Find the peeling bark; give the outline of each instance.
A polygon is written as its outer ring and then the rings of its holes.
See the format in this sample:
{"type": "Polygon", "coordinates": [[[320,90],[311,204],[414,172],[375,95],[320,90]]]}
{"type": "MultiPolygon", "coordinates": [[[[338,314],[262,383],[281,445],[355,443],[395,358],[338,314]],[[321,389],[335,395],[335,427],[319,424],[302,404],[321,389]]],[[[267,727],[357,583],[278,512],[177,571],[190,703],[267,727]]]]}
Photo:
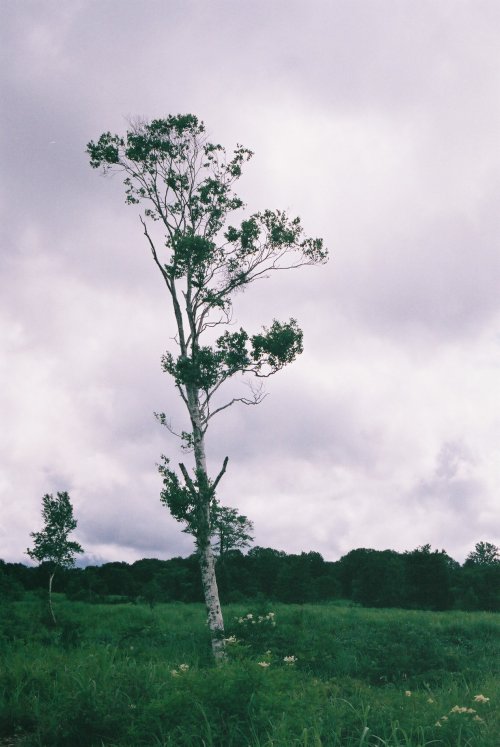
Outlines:
{"type": "Polygon", "coordinates": [[[199,555],[202,583],[207,611],[207,617],[211,638],[213,655],[217,663],[221,663],[226,658],[224,639],[224,623],[219,598],[218,589],[215,572],[215,561],[210,542],[207,542],[204,548],[199,548],[199,555]]]}

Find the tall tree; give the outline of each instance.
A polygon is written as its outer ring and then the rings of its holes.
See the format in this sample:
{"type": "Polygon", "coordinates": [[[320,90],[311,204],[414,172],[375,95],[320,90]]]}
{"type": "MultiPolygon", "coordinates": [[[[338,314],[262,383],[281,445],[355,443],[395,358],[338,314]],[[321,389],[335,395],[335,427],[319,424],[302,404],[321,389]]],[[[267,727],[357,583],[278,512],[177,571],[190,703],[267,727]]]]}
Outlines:
{"type": "MultiPolygon", "coordinates": [[[[227,467],[227,457],[215,478],[210,477],[207,465],[205,441],[207,429],[213,417],[237,402],[252,406],[263,400],[262,387],[254,387],[248,396],[221,398],[221,387],[237,374],[252,374],[260,378],[275,374],[302,352],[302,332],[294,319],[284,322],[274,321],[260,332],[251,335],[242,328],[215,336],[214,329],[232,321],[232,295],[274,271],[324,263],[328,256],[321,239],[305,238],[299,218],[290,218],[285,212],[268,210],[253,213],[234,226],[227,223],[230,214],[244,206],[232,188],[253,153],[239,144],[229,158],[223,145],[208,142],[203,122],[193,115],[188,114],[133,123],[124,137],[106,132],[87,146],[91,167],[123,173],[127,204],[145,204],[140,218],[147,243],[170,297],[176,328],[177,352],[166,352],[162,359],[163,370],[172,376],[189,415],[190,428],[180,434],[185,446],[194,452],[194,471],[190,474],[183,463],[179,464],[180,475],[170,467],[168,458],[163,457],[160,469],[164,484],[162,499],[176,519],[187,524],[195,536],[214,654],[217,661],[224,657],[224,626],[219,601],[211,541],[210,509],[215,500],[215,491],[227,467]]],[[[165,413],[157,413],[159,420],[171,430],[171,424],[165,413]]]]}
{"type": "Polygon", "coordinates": [[[68,492],[58,492],[55,499],[52,494],[44,495],[42,501],[42,516],[44,520],[44,529],[40,532],[33,532],[29,535],[33,538],[33,547],[25,552],[28,556],[39,563],[46,563],[49,571],[48,600],[50,614],[54,625],[57,623],[52,604],[52,590],[54,575],[58,569],[69,568],[73,566],[75,561],[75,554],[82,553],[83,549],[78,542],[69,540],[68,536],[77,527],[77,522],[73,515],[73,509],[68,492]]]}

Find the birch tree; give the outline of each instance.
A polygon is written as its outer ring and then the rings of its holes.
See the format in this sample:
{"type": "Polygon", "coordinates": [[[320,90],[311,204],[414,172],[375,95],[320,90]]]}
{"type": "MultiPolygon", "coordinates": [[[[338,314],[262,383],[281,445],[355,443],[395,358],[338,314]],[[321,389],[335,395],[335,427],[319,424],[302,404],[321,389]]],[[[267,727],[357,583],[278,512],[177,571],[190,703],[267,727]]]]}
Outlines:
{"type": "MultiPolygon", "coordinates": [[[[211,537],[210,515],[219,482],[226,470],[228,457],[213,475],[208,470],[206,454],[207,430],[214,417],[236,403],[255,406],[265,397],[261,387],[255,385],[246,396],[224,396],[224,384],[238,375],[251,375],[260,379],[269,377],[294,360],[302,351],[302,332],[294,318],[284,322],[276,320],[253,335],[242,328],[230,331],[233,294],[276,271],[324,263],[328,256],[321,239],[304,237],[300,219],[278,210],[263,210],[229,223],[230,216],[245,207],[233,188],[253,153],[239,144],[229,156],[223,146],[208,141],[204,124],[194,115],[189,114],[133,123],[124,137],[107,131],[87,146],[91,167],[123,174],[127,204],[142,206],[140,218],[145,239],[170,299],[176,333],[176,349],[163,354],[162,369],[172,377],[189,416],[189,428],[179,433],[184,445],[194,455],[194,468],[189,471],[183,462],[176,472],[164,456],[159,468],[165,485],[160,498],[176,519],[186,524],[195,536],[215,660],[224,658],[224,627],[217,587],[211,537]]],[[[171,429],[171,422],[165,413],[157,413],[158,420],[171,429]]]]}
{"type": "Polygon", "coordinates": [[[57,624],[52,603],[52,592],[54,575],[58,569],[73,567],[75,560],[75,555],[84,551],[78,542],[69,540],[68,536],[77,527],[77,522],[74,518],[72,505],[67,492],[58,492],[56,499],[50,494],[44,495],[42,501],[42,516],[44,520],[44,529],[40,532],[33,532],[29,535],[33,538],[33,547],[25,552],[28,556],[39,563],[47,563],[49,573],[48,596],[49,610],[53,624],[57,624]]]}

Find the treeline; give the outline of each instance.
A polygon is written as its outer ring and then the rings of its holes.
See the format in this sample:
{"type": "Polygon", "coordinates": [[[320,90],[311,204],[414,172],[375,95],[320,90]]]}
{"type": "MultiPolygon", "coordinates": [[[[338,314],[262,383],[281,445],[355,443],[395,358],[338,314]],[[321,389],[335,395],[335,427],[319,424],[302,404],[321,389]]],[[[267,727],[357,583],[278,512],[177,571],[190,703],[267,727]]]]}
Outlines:
{"type": "MultiPolygon", "coordinates": [[[[288,603],[320,602],[342,598],[366,606],[434,610],[454,609],[500,611],[500,565],[497,548],[487,543],[479,543],[462,566],[443,551],[432,551],[429,545],[404,553],[389,550],[355,549],[335,562],[326,562],[318,552],[291,554],[269,548],[254,547],[245,555],[239,550],[227,551],[217,562],[217,574],[221,599],[225,603],[256,599],[263,599],[288,603]]],[[[201,602],[203,598],[197,555],[185,558],[177,557],[169,560],[143,559],[133,563],[115,562],[58,572],[55,583],[56,591],[65,593],[69,599],[89,602],[144,601],[150,604],[172,601],[201,602]]],[[[37,567],[0,561],[0,599],[19,599],[27,591],[46,590],[48,570],[43,563],[37,567]]]]}

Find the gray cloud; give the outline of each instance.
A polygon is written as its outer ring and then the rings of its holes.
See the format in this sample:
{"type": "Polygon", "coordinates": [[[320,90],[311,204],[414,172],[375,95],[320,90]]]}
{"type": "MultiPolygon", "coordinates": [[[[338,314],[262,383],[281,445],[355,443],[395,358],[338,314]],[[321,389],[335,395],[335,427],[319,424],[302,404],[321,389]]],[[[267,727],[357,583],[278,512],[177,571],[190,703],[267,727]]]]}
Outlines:
{"type": "Polygon", "coordinates": [[[70,490],[87,556],[104,560],[187,553],[193,545],[159,503],[160,480],[154,466],[162,452],[179,461],[178,443],[153,420],[152,411],[165,410],[178,428],[186,424],[180,401],[158,365],[161,353],[173,343],[168,301],[142,238],[135,209],[125,208],[120,178],[102,179],[88,167],[84,145],[104,130],[123,131],[128,117],[193,111],[205,119],[216,142],[248,144],[257,153],[239,190],[252,209],[281,206],[301,215],[308,234],[323,235],[334,257],[328,266],[275,277],[235,298],[236,321],[253,330],[275,318],[297,317],[306,334],[303,359],[268,383],[269,397],[256,409],[233,409],[214,422],[208,446],[214,472],[227,453],[231,462],[219,496],[255,520],[257,542],[292,551],[317,549],[330,559],[357,546],[410,548],[429,541],[462,559],[479,539],[500,542],[496,513],[499,367],[498,148],[500,68],[497,47],[500,14],[497,2],[326,2],[159,2],[29,2],[2,7],[1,131],[0,394],[2,412],[0,498],[4,520],[0,533],[0,557],[18,560],[39,524],[40,497],[46,492],[70,490]]]}

